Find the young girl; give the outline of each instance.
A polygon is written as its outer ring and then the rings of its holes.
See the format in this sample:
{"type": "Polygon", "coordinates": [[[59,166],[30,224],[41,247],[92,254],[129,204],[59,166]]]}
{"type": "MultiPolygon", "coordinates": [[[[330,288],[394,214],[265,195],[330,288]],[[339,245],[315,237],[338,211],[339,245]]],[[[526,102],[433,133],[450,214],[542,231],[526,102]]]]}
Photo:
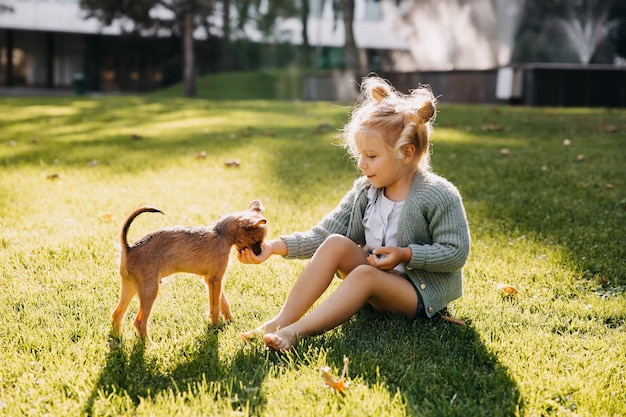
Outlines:
{"type": "Polygon", "coordinates": [[[358,167],[363,174],[343,198],[337,207],[308,232],[296,233],[266,242],[258,257],[250,250],[241,251],[237,256],[241,262],[259,264],[274,254],[290,258],[312,258],[294,284],[279,314],[254,330],[242,334],[245,340],[256,334],[262,335],[266,346],[279,351],[289,350],[301,338],[323,333],[345,322],[367,302],[381,312],[400,313],[408,317],[430,318],[462,294],[462,269],[468,257],[470,246],[469,231],[461,197],[453,185],[430,171],[429,146],[435,110],[435,99],[429,89],[420,88],[407,95],[395,91],[391,85],[376,76],[362,80],[362,103],[356,106],[342,136],[349,152],[358,162],[358,167]],[[317,307],[304,315],[329,286],[336,274],[343,279],[337,290],[317,307]]]}

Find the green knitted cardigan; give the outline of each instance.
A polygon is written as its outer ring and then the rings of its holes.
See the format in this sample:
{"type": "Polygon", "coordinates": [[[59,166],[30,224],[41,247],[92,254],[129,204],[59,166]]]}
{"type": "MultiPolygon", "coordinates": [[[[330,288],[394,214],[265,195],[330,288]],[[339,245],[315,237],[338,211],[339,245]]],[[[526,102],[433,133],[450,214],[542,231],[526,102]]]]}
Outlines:
{"type": "MultiPolygon", "coordinates": [[[[412,255],[410,262],[406,264],[406,274],[423,299],[426,315],[430,317],[447,306],[452,301],[462,296],[463,277],[462,269],[469,255],[470,247],[470,238],[467,220],[461,197],[456,187],[441,177],[429,171],[416,173],[409,194],[403,205],[398,226],[397,243],[398,247],[411,247],[412,255]]],[[[332,234],[342,234],[361,246],[365,244],[363,217],[368,202],[367,194],[370,184],[364,176],[355,181],[351,190],[343,197],[338,206],[309,231],[280,236],[287,244],[287,259],[306,259],[311,257],[327,237],[332,234]]]]}

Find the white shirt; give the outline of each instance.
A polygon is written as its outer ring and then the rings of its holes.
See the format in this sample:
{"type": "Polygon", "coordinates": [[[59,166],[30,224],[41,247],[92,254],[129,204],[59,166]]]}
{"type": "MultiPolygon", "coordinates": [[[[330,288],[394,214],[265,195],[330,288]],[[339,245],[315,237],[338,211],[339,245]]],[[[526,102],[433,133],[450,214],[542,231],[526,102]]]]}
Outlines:
{"type": "MultiPolygon", "coordinates": [[[[400,214],[404,201],[395,202],[384,196],[384,188],[379,188],[371,187],[368,191],[368,204],[365,211],[363,219],[365,234],[365,242],[364,250],[370,253],[374,250],[382,246],[397,246],[397,237],[398,225],[400,214]]],[[[401,273],[405,273],[405,267],[402,262],[393,269],[401,273]]]]}

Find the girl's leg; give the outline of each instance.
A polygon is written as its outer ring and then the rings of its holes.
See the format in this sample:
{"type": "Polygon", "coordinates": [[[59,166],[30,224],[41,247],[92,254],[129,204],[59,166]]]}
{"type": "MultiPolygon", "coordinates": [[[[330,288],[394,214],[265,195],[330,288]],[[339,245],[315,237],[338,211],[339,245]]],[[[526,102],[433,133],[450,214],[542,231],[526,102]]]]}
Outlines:
{"type": "Polygon", "coordinates": [[[265,344],[274,349],[282,351],[290,349],[292,345],[296,343],[298,337],[305,337],[322,333],[343,323],[351,317],[367,302],[379,311],[390,312],[398,312],[410,317],[416,314],[418,306],[418,299],[415,289],[408,280],[395,274],[383,271],[368,265],[363,265],[356,268],[347,276],[337,290],[315,309],[301,319],[264,336],[265,344]]]}
{"type": "Polygon", "coordinates": [[[367,253],[352,241],[341,235],[331,235],[321,245],[296,281],[287,298],[281,310],[277,316],[253,330],[246,332],[241,335],[246,340],[255,335],[263,335],[268,332],[273,332],[294,322],[301,318],[330,285],[337,270],[344,275],[348,274],[357,266],[367,263],[367,253]]]}

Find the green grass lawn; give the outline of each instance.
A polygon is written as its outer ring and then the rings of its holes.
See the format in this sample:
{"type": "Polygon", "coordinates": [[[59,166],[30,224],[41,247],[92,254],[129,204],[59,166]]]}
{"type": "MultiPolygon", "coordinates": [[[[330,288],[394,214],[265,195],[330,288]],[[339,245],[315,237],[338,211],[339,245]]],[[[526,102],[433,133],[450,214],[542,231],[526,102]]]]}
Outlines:
{"type": "Polygon", "coordinates": [[[121,339],[110,335],[110,312],[117,302],[119,287],[117,267],[119,226],[128,212],[140,204],[158,205],[167,215],[145,214],[134,221],[128,237],[133,240],[154,229],[176,224],[208,224],[227,212],[243,210],[256,197],[265,205],[270,237],[311,227],[338,202],[358,174],[334,137],[348,117],[349,106],[322,102],[187,99],[155,95],[111,97],[19,98],[0,100],[0,415],[267,416],[464,416],[549,415],[616,416],[626,412],[626,110],[440,105],[431,160],[435,171],[457,184],[464,198],[472,234],[472,252],[466,268],[465,296],[449,306],[450,315],[467,323],[461,327],[441,320],[417,321],[377,314],[366,307],[346,324],[324,335],[308,339],[289,354],[275,354],[256,341],[245,344],[238,335],[276,314],[304,263],[275,257],[260,266],[243,265],[232,259],[225,286],[237,321],[211,329],[206,320],[207,298],[201,279],[184,273],[164,283],[152,314],[151,334],[155,344],[145,348],[133,333],[132,320],[138,302],[131,303],[121,339]],[[325,388],[319,368],[327,364],[339,375],[344,356],[350,359],[349,388],[343,396],[325,388]],[[513,284],[518,294],[506,296],[498,285],[513,284]],[[228,167],[225,162],[238,159],[240,167],[228,167]]]}

